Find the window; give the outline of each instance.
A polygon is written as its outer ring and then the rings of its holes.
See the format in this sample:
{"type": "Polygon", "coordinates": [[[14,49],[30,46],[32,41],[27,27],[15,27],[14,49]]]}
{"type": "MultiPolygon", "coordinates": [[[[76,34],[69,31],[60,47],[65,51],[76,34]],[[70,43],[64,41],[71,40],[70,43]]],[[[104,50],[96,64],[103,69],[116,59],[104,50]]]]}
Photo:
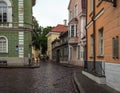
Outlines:
{"type": "Polygon", "coordinates": [[[81,46],[80,58],[83,59],[84,55],[84,52],[81,46]]]}
{"type": "Polygon", "coordinates": [[[7,53],[8,51],[8,43],[7,38],[3,37],[0,37],[0,53],[7,53]]]}
{"type": "Polygon", "coordinates": [[[71,25],[70,29],[71,27],[70,31],[71,29],[71,35],[70,33],[71,37],[76,37],[77,35],[77,25],[75,24],[76,25],[71,25]]]}
{"type": "Polygon", "coordinates": [[[70,47],[70,61],[72,58],[72,47],[70,47]]]}
{"type": "Polygon", "coordinates": [[[62,48],[61,51],[61,57],[65,56],[64,55],[64,48],[62,48]]]}
{"type": "Polygon", "coordinates": [[[62,40],[64,44],[65,42],[65,38],[63,36],[62,40]]]}
{"type": "Polygon", "coordinates": [[[117,36],[113,38],[112,37],[113,49],[113,56],[114,58],[118,58],[119,56],[119,37],[117,36]]]}
{"type": "Polygon", "coordinates": [[[97,0],[97,6],[99,6],[102,1],[103,0],[97,0]]]}
{"type": "Polygon", "coordinates": [[[101,2],[103,0],[98,0],[98,2],[101,2]]]}
{"type": "Polygon", "coordinates": [[[94,53],[93,49],[94,47],[94,38],[92,33],[91,37],[90,41],[91,39],[90,44],[90,49],[91,47],[90,51],[92,57],[94,53]]]}
{"type": "Polygon", "coordinates": [[[79,58],[82,62],[84,55],[84,51],[83,46],[78,46],[78,60],[79,58]]]}
{"type": "Polygon", "coordinates": [[[5,2],[1,1],[0,4],[0,22],[7,22],[7,4],[5,2]]]}
{"type": "Polygon", "coordinates": [[[90,12],[94,11],[93,10],[93,0],[90,0],[90,12]]]}
{"type": "Polygon", "coordinates": [[[74,25],[72,25],[71,28],[71,37],[74,37],[74,25]]]}
{"type": "Polygon", "coordinates": [[[65,41],[66,44],[67,42],[67,37],[64,37],[65,41]]]}
{"type": "Polygon", "coordinates": [[[64,56],[67,56],[68,54],[68,48],[66,46],[64,49],[64,56]]]}
{"type": "Polygon", "coordinates": [[[77,23],[75,26],[75,35],[77,38],[77,23]]]}
{"type": "Polygon", "coordinates": [[[78,59],[80,59],[80,46],[78,46],[78,59]]]}
{"type": "Polygon", "coordinates": [[[78,14],[78,5],[76,4],[74,8],[74,16],[76,17],[78,14]]]}
{"type": "Polygon", "coordinates": [[[103,56],[104,53],[103,52],[104,47],[103,34],[103,29],[102,27],[99,31],[99,37],[98,41],[99,39],[99,45],[98,43],[99,47],[98,45],[99,49],[99,56],[103,56]]]}

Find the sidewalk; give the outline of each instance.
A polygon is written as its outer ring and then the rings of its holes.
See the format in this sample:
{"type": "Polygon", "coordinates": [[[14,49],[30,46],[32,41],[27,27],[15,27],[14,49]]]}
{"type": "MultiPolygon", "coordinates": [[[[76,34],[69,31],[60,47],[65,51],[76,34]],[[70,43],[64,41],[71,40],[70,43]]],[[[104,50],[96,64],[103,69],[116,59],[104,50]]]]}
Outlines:
{"type": "Polygon", "coordinates": [[[32,63],[31,65],[26,65],[22,66],[21,64],[21,66],[17,65],[11,66],[13,65],[10,66],[6,66],[8,65],[2,66],[0,64],[0,68],[39,68],[40,66],[40,62],[38,63],[34,63],[36,62],[32,63]]]}
{"type": "Polygon", "coordinates": [[[99,84],[88,78],[84,75],[83,76],[82,71],[83,69],[79,67],[80,68],[76,67],[78,68],[74,68],[73,74],[74,80],[74,82],[78,89],[80,93],[120,93],[120,92],[115,91],[115,90],[107,86],[108,85],[99,84]]]}

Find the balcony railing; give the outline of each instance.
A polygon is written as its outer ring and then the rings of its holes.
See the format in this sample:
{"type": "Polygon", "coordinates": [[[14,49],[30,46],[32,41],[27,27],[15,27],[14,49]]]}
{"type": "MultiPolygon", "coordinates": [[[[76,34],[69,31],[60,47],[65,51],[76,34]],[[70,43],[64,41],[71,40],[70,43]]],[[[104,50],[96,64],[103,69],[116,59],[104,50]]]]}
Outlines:
{"type": "Polygon", "coordinates": [[[73,45],[77,45],[78,43],[78,37],[70,37],[68,41],[69,44],[73,45]]]}

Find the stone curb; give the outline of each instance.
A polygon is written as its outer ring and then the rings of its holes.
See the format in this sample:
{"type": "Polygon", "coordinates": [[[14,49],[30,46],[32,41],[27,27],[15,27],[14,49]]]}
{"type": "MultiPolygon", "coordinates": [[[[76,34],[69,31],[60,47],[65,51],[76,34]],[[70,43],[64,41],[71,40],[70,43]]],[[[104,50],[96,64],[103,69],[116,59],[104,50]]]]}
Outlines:
{"type": "Polygon", "coordinates": [[[79,92],[80,93],[85,93],[85,92],[81,85],[78,81],[77,76],[76,78],[76,73],[77,72],[73,71],[73,76],[75,84],[79,92]]]}
{"type": "Polygon", "coordinates": [[[40,66],[41,65],[37,66],[0,66],[0,68],[39,68],[40,66]]]}

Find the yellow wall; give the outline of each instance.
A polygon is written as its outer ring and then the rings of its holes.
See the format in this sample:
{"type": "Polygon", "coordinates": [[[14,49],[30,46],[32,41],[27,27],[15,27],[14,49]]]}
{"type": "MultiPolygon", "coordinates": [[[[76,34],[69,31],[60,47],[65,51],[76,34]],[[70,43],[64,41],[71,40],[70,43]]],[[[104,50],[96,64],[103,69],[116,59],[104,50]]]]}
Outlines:
{"type": "Polygon", "coordinates": [[[35,62],[38,57],[38,61],[39,60],[38,56],[39,56],[40,53],[41,55],[41,50],[35,50],[33,46],[32,49],[32,57],[34,60],[35,62]]]}
{"type": "Polygon", "coordinates": [[[51,61],[52,59],[52,41],[53,41],[57,38],[59,37],[60,33],[54,32],[50,33],[52,32],[48,33],[49,35],[47,37],[47,54],[49,57],[51,61]]]}

